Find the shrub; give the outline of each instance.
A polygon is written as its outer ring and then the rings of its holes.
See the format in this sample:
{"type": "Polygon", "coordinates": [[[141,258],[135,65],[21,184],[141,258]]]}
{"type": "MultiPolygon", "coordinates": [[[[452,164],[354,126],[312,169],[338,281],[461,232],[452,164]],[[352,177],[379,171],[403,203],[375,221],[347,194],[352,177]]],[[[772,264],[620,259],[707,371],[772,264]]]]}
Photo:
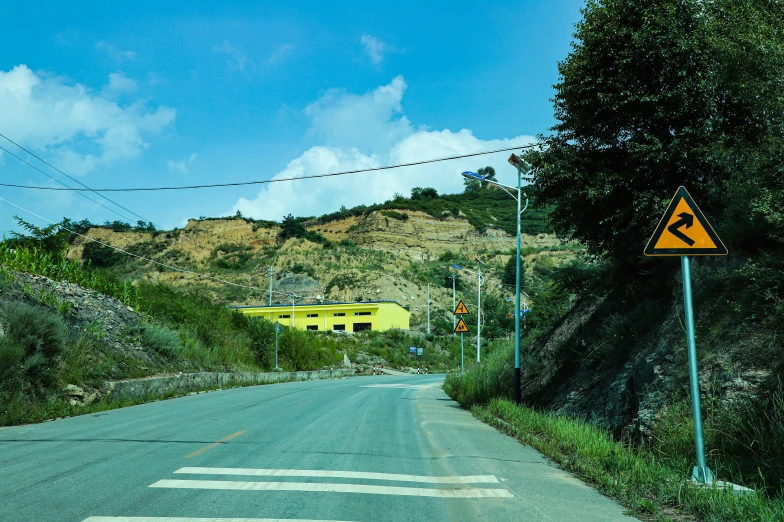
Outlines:
{"type": "Polygon", "coordinates": [[[57,315],[43,308],[32,306],[22,303],[10,303],[3,309],[8,325],[6,336],[2,341],[0,369],[4,374],[15,373],[17,378],[21,378],[31,384],[47,386],[54,382],[56,358],[63,353],[67,329],[64,321],[57,315]]]}
{"type": "Polygon", "coordinates": [[[172,359],[177,358],[182,352],[183,347],[178,334],[166,328],[154,325],[151,325],[144,328],[142,332],[142,340],[143,344],[160,354],[172,359]]]}
{"type": "Polygon", "coordinates": [[[381,212],[381,214],[387,217],[395,219],[401,221],[405,221],[409,219],[409,215],[405,213],[392,210],[386,210],[381,212]]]}
{"type": "Polygon", "coordinates": [[[85,243],[83,248],[82,259],[90,263],[91,266],[98,268],[113,266],[125,260],[125,255],[118,252],[112,248],[93,241],[85,243]]]}
{"type": "Polygon", "coordinates": [[[266,368],[270,368],[274,367],[275,324],[260,317],[248,317],[246,331],[250,339],[249,348],[261,365],[266,368]]]}

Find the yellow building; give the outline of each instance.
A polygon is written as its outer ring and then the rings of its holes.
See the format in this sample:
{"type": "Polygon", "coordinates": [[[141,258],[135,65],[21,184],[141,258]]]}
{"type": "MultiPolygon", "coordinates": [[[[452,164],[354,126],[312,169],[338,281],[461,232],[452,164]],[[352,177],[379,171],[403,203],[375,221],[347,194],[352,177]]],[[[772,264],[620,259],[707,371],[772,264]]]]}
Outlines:
{"type": "Polygon", "coordinates": [[[307,304],[234,307],[247,316],[262,317],[272,322],[278,322],[286,326],[291,326],[301,329],[320,331],[338,331],[357,332],[367,330],[384,331],[392,328],[409,329],[410,311],[395,301],[370,301],[366,302],[342,303],[307,304]]]}

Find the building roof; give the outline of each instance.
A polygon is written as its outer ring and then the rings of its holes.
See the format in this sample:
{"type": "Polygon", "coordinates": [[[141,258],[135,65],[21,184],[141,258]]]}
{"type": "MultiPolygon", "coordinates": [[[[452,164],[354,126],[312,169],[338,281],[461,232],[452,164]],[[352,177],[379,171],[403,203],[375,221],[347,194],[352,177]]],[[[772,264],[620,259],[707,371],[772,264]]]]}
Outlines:
{"type": "MultiPolygon", "coordinates": [[[[403,305],[396,301],[392,300],[377,300],[375,301],[343,302],[306,303],[295,303],[293,307],[314,307],[325,308],[323,307],[354,305],[359,306],[373,304],[391,303],[408,310],[408,307],[403,305]]],[[[277,303],[279,304],[267,305],[232,306],[229,308],[238,309],[262,309],[266,308],[271,309],[284,307],[289,308],[293,305],[289,303],[277,303]]]]}

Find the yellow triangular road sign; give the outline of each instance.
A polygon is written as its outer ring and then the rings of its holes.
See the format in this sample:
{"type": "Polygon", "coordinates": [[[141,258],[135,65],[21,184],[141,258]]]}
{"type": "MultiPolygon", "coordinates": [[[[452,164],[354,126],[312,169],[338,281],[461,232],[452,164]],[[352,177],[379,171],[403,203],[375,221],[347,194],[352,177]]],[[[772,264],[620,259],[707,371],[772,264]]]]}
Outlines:
{"type": "Polygon", "coordinates": [[[727,249],[684,187],[680,186],[675,194],[644,251],[645,256],[714,256],[727,255],[727,249]]]}
{"type": "Polygon", "coordinates": [[[454,312],[454,315],[463,315],[470,314],[470,313],[463,301],[461,300],[458,304],[454,312]]]}
{"type": "Polygon", "coordinates": [[[454,332],[457,333],[468,333],[469,331],[468,327],[464,321],[461,316],[455,328],[454,332]]]}

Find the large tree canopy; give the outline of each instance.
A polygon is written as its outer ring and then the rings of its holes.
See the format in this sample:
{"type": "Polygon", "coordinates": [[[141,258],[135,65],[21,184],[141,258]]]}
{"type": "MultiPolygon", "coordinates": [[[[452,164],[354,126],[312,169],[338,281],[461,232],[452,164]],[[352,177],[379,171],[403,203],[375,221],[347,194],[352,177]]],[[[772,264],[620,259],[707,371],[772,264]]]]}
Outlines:
{"type": "Polygon", "coordinates": [[[613,262],[619,274],[634,276],[644,262],[641,250],[679,184],[686,186],[733,252],[766,256],[784,249],[784,3],[777,0],[589,0],[576,30],[572,52],[559,65],[560,77],[553,100],[557,122],[552,136],[542,137],[545,148],[525,154],[525,159],[536,169],[534,183],[538,204],[553,205],[551,219],[557,231],[585,243],[589,252],[613,262]]]}

